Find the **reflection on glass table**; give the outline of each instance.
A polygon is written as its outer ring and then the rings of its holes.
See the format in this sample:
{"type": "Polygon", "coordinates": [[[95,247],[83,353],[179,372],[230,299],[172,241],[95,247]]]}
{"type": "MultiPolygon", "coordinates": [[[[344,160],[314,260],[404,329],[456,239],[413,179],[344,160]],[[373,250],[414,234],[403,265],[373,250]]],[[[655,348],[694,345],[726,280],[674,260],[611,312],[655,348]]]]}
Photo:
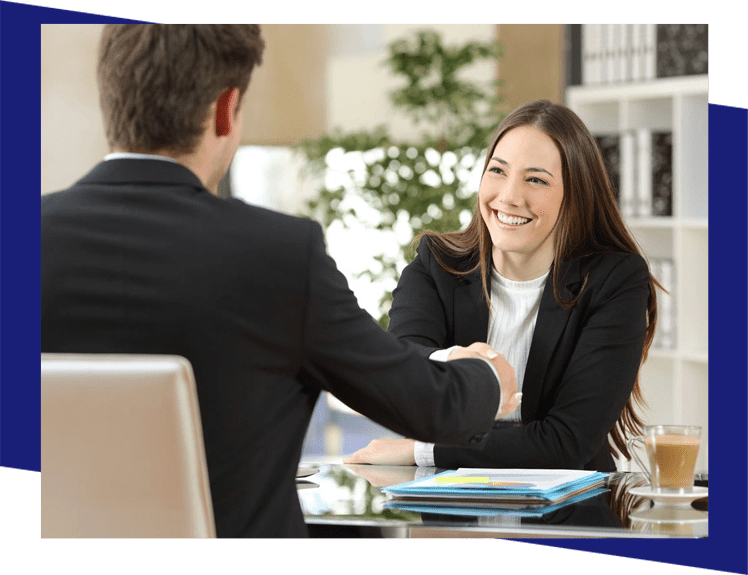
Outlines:
{"type": "Polygon", "coordinates": [[[527,510],[487,509],[476,512],[446,508],[401,505],[381,491],[382,487],[402,483],[444,471],[436,468],[342,464],[334,458],[319,458],[303,461],[301,465],[319,469],[319,473],[303,479],[298,494],[311,537],[490,537],[513,538],[566,537],[591,537],[702,538],[708,536],[708,498],[697,499],[690,507],[678,511],[654,508],[650,499],[629,493],[633,489],[646,486],[646,480],[641,473],[614,473],[609,475],[604,489],[582,499],[565,504],[527,510]]]}

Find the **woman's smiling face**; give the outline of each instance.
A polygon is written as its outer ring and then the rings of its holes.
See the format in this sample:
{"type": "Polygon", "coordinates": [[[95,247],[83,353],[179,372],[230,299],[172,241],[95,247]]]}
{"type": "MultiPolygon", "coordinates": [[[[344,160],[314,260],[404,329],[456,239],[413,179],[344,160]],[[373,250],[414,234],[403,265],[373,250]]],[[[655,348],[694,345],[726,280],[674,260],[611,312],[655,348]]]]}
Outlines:
{"type": "Polygon", "coordinates": [[[521,126],[509,130],[497,143],[482,179],[479,191],[479,206],[493,243],[493,262],[500,274],[511,279],[524,280],[539,276],[546,272],[552,263],[556,225],[564,195],[561,157],[552,139],[538,129],[528,126],[521,126]]]}

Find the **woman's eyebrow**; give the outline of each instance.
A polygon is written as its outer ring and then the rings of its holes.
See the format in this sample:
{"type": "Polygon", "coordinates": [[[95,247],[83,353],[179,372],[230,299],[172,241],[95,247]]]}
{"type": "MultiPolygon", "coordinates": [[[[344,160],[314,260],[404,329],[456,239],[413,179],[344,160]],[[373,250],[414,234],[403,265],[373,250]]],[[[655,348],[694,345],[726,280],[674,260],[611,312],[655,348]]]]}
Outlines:
{"type": "MultiPolygon", "coordinates": [[[[526,172],[541,172],[547,174],[552,177],[555,178],[553,174],[547,170],[543,168],[535,167],[529,167],[524,170],[526,172]]],[[[506,161],[500,158],[494,156],[490,159],[500,164],[504,165],[508,167],[512,166],[506,161]]]]}

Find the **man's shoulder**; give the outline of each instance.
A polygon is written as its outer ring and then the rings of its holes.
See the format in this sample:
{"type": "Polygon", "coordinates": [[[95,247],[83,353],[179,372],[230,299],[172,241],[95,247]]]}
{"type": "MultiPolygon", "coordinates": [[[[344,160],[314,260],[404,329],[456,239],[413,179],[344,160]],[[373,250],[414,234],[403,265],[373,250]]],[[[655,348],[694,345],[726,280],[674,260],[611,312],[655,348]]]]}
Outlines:
{"type": "Polygon", "coordinates": [[[261,219],[273,224],[283,226],[309,226],[317,223],[311,219],[274,210],[269,208],[248,203],[240,198],[230,197],[222,200],[217,198],[217,200],[225,203],[229,210],[233,210],[239,213],[251,214],[255,218],[261,219]]]}
{"type": "Polygon", "coordinates": [[[181,173],[166,162],[120,160],[100,163],[69,188],[42,195],[41,200],[42,215],[62,212],[68,209],[76,209],[96,198],[98,202],[108,205],[131,200],[138,203],[139,208],[147,208],[150,204],[147,198],[160,198],[157,203],[162,204],[170,195],[174,202],[180,204],[179,213],[192,212],[213,213],[215,217],[207,217],[212,221],[216,221],[220,227],[250,231],[259,229],[280,232],[313,233],[320,228],[318,223],[306,218],[279,212],[248,203],[236,197],[220,198],[212,195],[200,185],[199,181],[180,167],[181,173]],[[129,166],[136,166],[141,171],[136,177],[125,169],[129,166]],[[161,180],[153,179],[163,174],[168,176],[161,180]],[[150,172],[144,174],[144,165],[150,172]]]}
{"type": "Polygon", "coordinates": [[[266,230],[274,235],[288,233],[301,234],[306,237],[312,234],[322,235],[320,224],[312,219],[276,211],[268,208],[247,203],[241,199],[233,198],[215,200],[221,203],[225,209],[241,220],[251,221],[253,226],[266,230]]]}
{"type": "Polygon", "coordinates": [[[41,196],[41,207],[42,215],[63,209],[69,206],[75,202],[76,190],[74,186],[73,187],[45,194],[41,196]]]}

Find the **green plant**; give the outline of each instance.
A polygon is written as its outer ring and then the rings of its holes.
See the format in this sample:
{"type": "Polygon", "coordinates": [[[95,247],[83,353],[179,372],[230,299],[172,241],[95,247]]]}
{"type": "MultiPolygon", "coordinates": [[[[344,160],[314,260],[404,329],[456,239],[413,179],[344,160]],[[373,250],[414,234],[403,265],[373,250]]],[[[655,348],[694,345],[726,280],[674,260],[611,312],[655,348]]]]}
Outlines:
{"type": "MultiPolygon", "coordinates": [[[[354,220],[376,230],[396,232],[397,252],[384,250],[375,257],[376,267],[358,274],[394,287],[402,268],[412,256],[411,246],[413,237],[423,230],[446,231],[455,230],[465,225],[472,215],[477,189],[474,173],[476,166],[482,166],[482,156],[490,135],[501,119],[499,82],[476,83],[463,79],[460,73],[479,60],[498,60],[502,54],[500,43],[469,42],[459,46],[445,46],[438,32],[425,30],[417,33],[413,39],[399,39],[388,46],[389,53],[385,63],[392,73],[403,80],[403,86],[390,94],[393,106],[408,116],[420,131],[410,142],[392,138],[384,125],[370,131],[345,133],[339,128],[317,139],[303,142],[299,147],[308,160],[310,171],[324,181],[316,198],[307,203],[308,215],[318,218],[326,228],[337,222],[348,228],[354,220]],[[338,178],[322,177],[332,172],[338,178]]],[[[380,300],[378,321],[384,328],[387,324],[391,290],[387,289],[380,300]]]]}

